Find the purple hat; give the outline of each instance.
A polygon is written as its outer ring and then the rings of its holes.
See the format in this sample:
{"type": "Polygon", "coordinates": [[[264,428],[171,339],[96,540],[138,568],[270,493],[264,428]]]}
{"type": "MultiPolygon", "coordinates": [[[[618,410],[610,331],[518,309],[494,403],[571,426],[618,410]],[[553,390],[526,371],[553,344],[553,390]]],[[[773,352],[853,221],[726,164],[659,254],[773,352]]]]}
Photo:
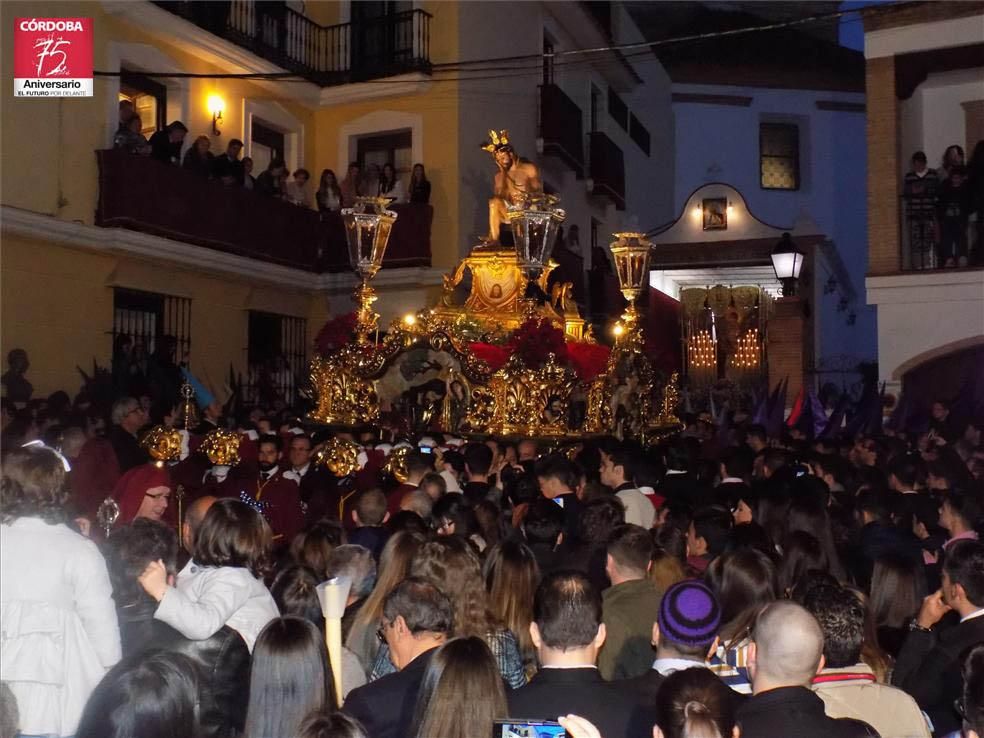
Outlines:
{"type": "Polygon", "coordinates": [[[718,634],[721,623],[721,610],[714,594],[707,586],[695,580],[685,580],[670,587],[663,596],[660,606],[657,620],[660,630],[660,638],[670,643],[676,643],[689,646],[709,646],[718,634]]]}

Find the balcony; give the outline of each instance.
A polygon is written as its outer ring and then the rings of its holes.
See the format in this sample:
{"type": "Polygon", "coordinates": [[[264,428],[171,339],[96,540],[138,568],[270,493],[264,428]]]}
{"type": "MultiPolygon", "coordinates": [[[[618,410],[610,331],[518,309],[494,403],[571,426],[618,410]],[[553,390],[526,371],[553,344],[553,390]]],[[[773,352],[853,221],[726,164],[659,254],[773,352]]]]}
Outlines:
{"type": "Polygon", "coordinates": [[[984,218],[984,211],[971,215],[963,228],[953,228],[941,221],[935,201],[924,198],[903,196],[900,200],[900,262],[902,271],[922,271],[956,267],[984,268],[984,225],[979,219],[984,218]],[[960,254],[964,256],[963,262],[959,258],[960,254]],[[948,261],[953,256],[953,263],[948,261]]]}
{"type": "MultiPolygon", "coordinates": [[[[302,208],[236,187],[227,187],[179,168],[117,150],[100,150],[96,152],[99,168],[99,197],[95,221],[97,226],[123,228],[171,239],[247,258],[316,273],[349,271],[344,229],[340,215],[333,213],[323,217],[313,210],[302,208]]],[[[431,266],[430,233],[433,210],[430,205],[407,204],[391,206],[400,215],[393,227],[383,268],[431,266]]]]}
{"type": "Polygon", "coordinates": [[[606,197],[612,201],[618,210],[625,210],[625,173],[623,152],[606,134],[597,131],[589,134],[590,144],[590,175],[593,181],[592,194],[606,197]]]}
{"type": "Polygon", "coordinates": [[[577,179],[583,178],[584,172],[583,116],[580,107],[559,87],[553,84],[540,85],[540,136],[543,141],[543,153],[560,159],[575,172],[577,179]]]}
{"type": "Polygon", "coordinates": [[[200,27],[322,87],[365,81],[414,72],[430,73],[429,47],[431,14],[419,9],[390,14],[360,22],[323,26],[278,2],[257,2],[253,0],[233,0],[229,2],[195,2],[191,0],[160,0],[156,5],[189,21],[200,27]]]}

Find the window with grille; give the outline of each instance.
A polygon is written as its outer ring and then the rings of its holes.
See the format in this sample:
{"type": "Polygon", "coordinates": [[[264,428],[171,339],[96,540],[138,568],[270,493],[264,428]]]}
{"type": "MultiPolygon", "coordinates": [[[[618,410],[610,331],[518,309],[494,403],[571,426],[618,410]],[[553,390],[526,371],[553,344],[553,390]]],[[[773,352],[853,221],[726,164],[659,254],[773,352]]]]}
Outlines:
{"type": "Polygon", "coordinates": [[[250,311],[248,321],[247,376],[244,388],[244,402],[272,409],[279,401],[291,406],[296,401],[299,383],[307,373],[307,319],[257,311],[250,311]]]}
{"type": "MultiPolygon", "coordinates": [[[[128,361],[142,366],[146,361],[153,361],[157,364],[179,364],[189,358],[191,343],[191,299],[121,288],[114,288],[113,344],[114,350],[113,362],[128,361]]],[[[124,371],[124,367],[116,367],[118,372],[124,371]]]]}
{"type": "Polygon", "coordinates": [[[760,123],[760,185],[764,189],[798,190],[800,183],[799,158],[799,128],[796,124],[776,123],[760,123]]]}

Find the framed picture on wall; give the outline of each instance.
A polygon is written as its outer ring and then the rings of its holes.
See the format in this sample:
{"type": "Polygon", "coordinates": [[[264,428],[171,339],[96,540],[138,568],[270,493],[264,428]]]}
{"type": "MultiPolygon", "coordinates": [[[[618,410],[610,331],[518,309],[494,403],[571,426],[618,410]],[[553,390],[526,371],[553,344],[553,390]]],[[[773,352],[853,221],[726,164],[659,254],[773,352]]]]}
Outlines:
{"type": "Polygon", "coordinates": [[[728,226],[727,198],[706,198],[702,200],[703,230],[726,230],[728,226]]]}

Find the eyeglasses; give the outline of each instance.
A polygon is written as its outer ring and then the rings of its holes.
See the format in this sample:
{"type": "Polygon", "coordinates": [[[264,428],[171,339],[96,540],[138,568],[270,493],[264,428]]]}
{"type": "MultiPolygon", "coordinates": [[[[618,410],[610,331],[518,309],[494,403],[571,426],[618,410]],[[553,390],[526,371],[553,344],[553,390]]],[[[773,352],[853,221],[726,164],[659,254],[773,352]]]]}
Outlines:
{"type": "Polygon", "coordinates": [[[376,636],[380,643],[386,643],[385,633],[385,629],[390,626],[386,623],[384,621],[376,631],[376,636]]]}
{"type": "Polygon", "coordinates": [[[61,452],[56,449],[46,445],[42,440],[33,440],[22,445],[22,448],[41,448],[49,451],[56,455],[61,462],[65,472],[67,473],[71,471],[71,467],[69,461],[61,452]]]}
{"type": "Polygon", "coordinates": [[[146,491],[145,496],[150,498],[155,501],[163,498],[167,502],[170,498],[170,492],[155,494],[151,494],[146,491]]]}

